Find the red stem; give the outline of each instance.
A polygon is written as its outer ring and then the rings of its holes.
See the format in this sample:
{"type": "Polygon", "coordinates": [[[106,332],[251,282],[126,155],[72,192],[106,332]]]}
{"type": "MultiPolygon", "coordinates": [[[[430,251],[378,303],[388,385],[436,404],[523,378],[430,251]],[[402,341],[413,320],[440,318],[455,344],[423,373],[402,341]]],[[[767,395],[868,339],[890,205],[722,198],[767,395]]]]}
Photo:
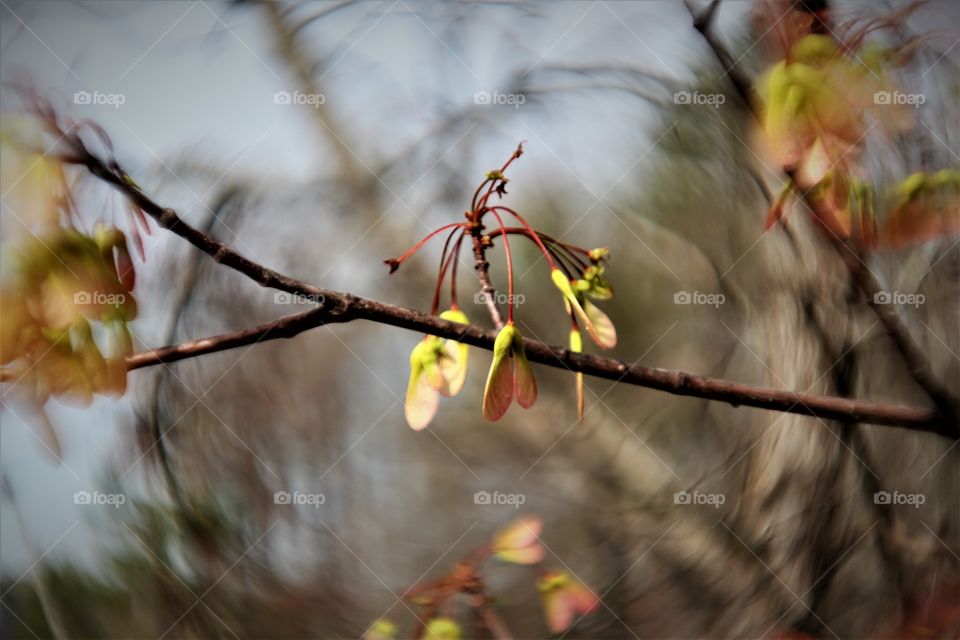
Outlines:
{"type": "Polygon", "coordinates": [[[512,265],[512,257],[508,238],[508,234],[505,233],[505,227],[499,214],[492,207],[489,212],[495,216],[502,233],[506,256],[508,276],[508,323],[513,324],[514,300],[514,275],[512,265]]]}
{"type": "Polygon", "coordinates": [[[395,264],[398,266],[422,247],[427,242],[435,236],[443,231],[452,227],[465,227],[467,224],[460,222],[446,224],[436,229],[430,233],[395,261],[395,264]]]}
{"type": "MultiPolygon", "coordinates": [[[[545,256],[551,269],[557,268],[552,256],[543,243],[539,236],[521,215],[509,207],[498,205],[488,209],[496,215],[495,210],[499,209],[507,212],[512,215],[524,226],[545,256]]],[[[505,239],[507,234],[504,233],[505,239]]],[[[502,224],[500,228],[504,228],[502,224]]]]}
{"type": "Polygon", "coordinates": [[[451,308],[455,310],[459,308],[457,294],[457,276],[459,260],[458,257],[462,242],[467,232],[463,231],[455,243],[453,250],[454,259],[451,274],[451,287],[450,291],[451,303],[451,308]]]}
{"type": "Polygon", "coordinates": [[[441,255],[437,281],[435,286],[435,290],[431,308],[431,313],[436,315],[439,308],[440,294],[443,281],[447,270],[449,266],[449,260],[448,253],[449,245],[453,237],[458,232],[455,228],[448,236],[445,241],[441,255]]]}

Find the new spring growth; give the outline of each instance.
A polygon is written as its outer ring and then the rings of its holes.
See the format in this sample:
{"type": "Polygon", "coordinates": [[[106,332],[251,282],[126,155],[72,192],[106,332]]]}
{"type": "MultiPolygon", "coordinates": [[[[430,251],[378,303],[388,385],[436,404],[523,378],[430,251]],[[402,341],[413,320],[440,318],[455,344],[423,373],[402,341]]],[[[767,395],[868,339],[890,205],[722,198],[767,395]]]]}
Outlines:
{"type": "Polygon", "coordinates": [[[513,323],[509,322],[501,329],[494,344],[493,359],[484,390],[483,401],[483,413],[485,418],[492,421],[497,421],[504,415],[515,397],[519,405],[524,408],[529,408],[536,402],[537,388],[532,369],[525,355],[522,336],[513,323]]]}
{"type": "MultiPolygon", "coordinates": [[[[501,306],[491,295],[483,297],[500,331],[495,342],[493,361],[488,375],[483,398],[483,414],[489,420],[500,420],[515,398],[521,407],[528,408],[534,404],[537,394],[536,381],[524,351],[523,338],[515,324],[516,302],[511,238],[520,237],[534,244],[546,260],[552,281],[563,294],[565,308],[575,330],[583,329],[601,348],[612,348],[617,340],[615,328],[609,317],[593,304],[591,300],[608,300],[614,292],[604,274],[609,251],[605,248],[587,249],[554,238],[533,228],[521,214],[500,202],[506,194],[506,170],[523,152],[522,143],[500,168],[487,172],[474,193],[463,221],[444,224],[431,232],[402,255],[385,261],[392,274],[433,238],[445,235],[430,312],[437,315],[447,286],[450,306],[440,317],[455,323],[468,324],[467,318],[458,305],[457,270],[465,240],[471,245],[477,268],[486,280],[484,287],[486,295],[493,286],[489,282],[486,257],[497,238],[502,241],[507,277],[506,321],[501,320],[501,306]],[[488,232],[485,223],[492,218],[493,224],[488,232]],[[512,219],[518,226],[507,225],[512,219]]],[[[427,335],[414,348],[410,358],[410,378],[405,405],[407,423],[416,430],[424,429],[435,416],[441,395],[452,396],[459,392],[465,382],[468,347],[454,340],[444,340],[427,335]]],[[[578,375],[578,416],[583,413],[582,376],[578,375]]]]}
{"type": "MultiPolygon", "coordinates": [[[[405,402],[405,417],[409,426],[415,430],[421,430],[427,426],[434,416],[438,408],[440,395],[451,397],[459,393],[465,383],[468,355],[467,345],[451,340],[445,340],[428,334],[414,348],[410,356],[410,375],[405,402]]],[[[462,324],[469,324],[466,315],[458,309],[451,309],[439,315],[443,319],[462,324]]]]}
{"type": "MultiPolygon", "coordinates": [[[[538,578],[537,585],[543,603],[547,625],[554,633],[560,633],[574,624],[584,615],[596,609],[601,603],[593,592],[568,572],[542,566],[548,548],[541,540],[544,524],[537,515],[524,515],[500,528],[485,542],[474,548],[458,561],[441,577],[417,582],[404,590],[402,597],[408,611],[414,614],[413,629],[409,634],[400,634],[397,623],[382,618],[369,627],[362,640],[390,640],[397,637],[430,638],[434,640],[457,640],[464,631],[450,615],[465,606],[473,610],[473,618],[479,625],[473,630],[490,629],[487,625],[491,620],[499,620],[496,609],[504,600],[489,591],[490,587],[487,571],[491,560],[532,568],[538,578]]],[[[495,637],[511,637],[500,620],[501,635],[495,637]]],[[[468,616],[457,616],[458,621],[468,620],[468,616]]],[[[467,637],[488,637],[483,634],[467,637]]]]}
{"type": "Polygon", "coordinates": [[[600,599],[589,589],[565,571],[548,571],[543,574],[538,581],[538,589],[543,605],[548,626],[553,633],[563,633],[581,617],[595,610],[600,604],[600,599]]]}
{"type": "Polygon", "coordinates": [[[899,93],[890,85],[884,66],[896,63],[897,53],[865,40],[868,31],[847,33],[847,42],[839,41],[835,35],[809,34],[791,43],[784,59],[766,72],[757,87],[763,106],[761,122],[764,138],[777,158],[795,179],[788,181],[767,213],[767,229],[784,219],[789,194],[805,195],[815,206],[809,209],[815,223],[829,235],[869,251],[881,247],[897,248],[960,232],[957,215],[959,172],[955,169],[913,174],[898,186],[909,191],[912,185],[925,184],[939,194],[905,206],[908,200],[897,194],[887,195],[889,215],[881,222],[876,215],[874,196],[879,190],[857,174],[865,173],[860,160],[870,131],[878,123],[894,133],[912,126],[912,106],[891,102],[891,96],[899,93]]]}

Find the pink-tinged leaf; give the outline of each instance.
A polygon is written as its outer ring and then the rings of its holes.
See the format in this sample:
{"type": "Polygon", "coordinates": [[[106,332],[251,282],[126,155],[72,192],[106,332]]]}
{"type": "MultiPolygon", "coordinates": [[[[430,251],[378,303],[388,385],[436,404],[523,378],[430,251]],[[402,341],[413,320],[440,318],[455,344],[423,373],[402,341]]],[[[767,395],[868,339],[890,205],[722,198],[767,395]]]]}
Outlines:
{"type": "MultiPolygon", "coordinates": [[[[468,345],[454,340],[448,339],[443,341],[443,350],[439,363],[444,382],[440,390],[442,394],[449,397],[457,395],[462,389],[466,379],[469,350],[468,345]]],[[[439,314],[442,319],[463,324],[468,324],[467,316],[458,309],[452,309],[439,314]]]]}
{"type": "Polygon", "coordinates": [[[467,372],[468,346],[452,340],[446,340],[444,347],[444,351],[439,360],[439,366],[443,381],[440,391],[444,396],[451,397],[457,395],[464,386],[467,372]]]}
{"type": "Polygon", "coordinates": [[[502,561],[517,564],[535,564],[541,561],[545,554],[545,550],[539,539],[543,524],[540,518],[529,516],[518,520],[496,534],[491,545],[495,557],[502,561]]]}
{"type": "Polygon", "coordinates": [[[434,354],[423,361],[424,375],[430,387],[439,393],[445,386],[446,382],[441,369],[438,355],[434,354]]]}
{"type": "Polygon", "coordinates": [[[836,163],[827,151],[822,139],[818,137],[806,152],[797,169],[797,179],[802,188],[808,189],[822,181],[826,175],[836,163]]]}
{"type": "Polygon", "coordinates": [[[501,561],[514,564],[527,565],[531,565],[536,564],[542,561],[545,555],[545,548],[538,543],[527,548],[512,550],[505,550],[496,552],[495,557],[501,561]]]}
{"type": "Polygon", "coordinates": [[[538,581],[538,585],[547,620],[548,626],[553,633],[560,633],[566,630],[580,617],[593,611],[599,607],[601,601],[593,592],[565,572],[559,571],[552,571],[542,576],[538,581]]]}
{"type": "Polygon", "coordinates": [[[514,353],[514,389],[517,401],[520,406],[526,409],[532,407],[537,398],[537,387],[535,378],[530,364],[521,345],[514,353]]]}
{"type": "Polygon", "coordinates": [[[485,387],[483,401],[483,414],[486,419],[492,421],[497,421],[506,413],[513,399],[514,387],[514,376],[513,359],[509,353],[499,360],[495,358],[490,370],[485,387]]]}
{"type": "Polygon", "coordinates": [[[416,379],[412,376],[409,384],[404,407],[405,417],[409,426],[416,431],[424,429],[432,420],[436,413],[439,403],[439,393],[429,383],[425,375],[419,374],[416,379]]]}
{"type": "Polygon", "coordinates": [[[617,345],[617,335],[615,327],[613,323],[607,315],[587,299],[583,299],[583,309],[585,313],[590,319],[595,331],[591,336],[600,348],[609,349],[617,345]]]}
{"type": "Polygon", "coordinates": [[[528,546],[538,541],[543,528],[543,523],[542,519],[536,516],[524,516],[510,524],[495,535],[493,545],[497,548],[519,548],[528,546]]]}
{"type": "Polygon", "coordinates": [[[497,421],[504,415],[512,402],[514,390],[514,366],[512,354],[514,337],[518,334],[513,324],[507,324],[499,332],[494,344],[493,359],[484,390],[483,405],[483,413],[486,419],[492,421],[497,421]]]}
{"type": "Polygon", "coordinates": [[[424,429],[433,418],[437,410],[439,402],[439,395],[438,388],[442,383],[442,379],[436,359],[435,347],[431,341],[431,336],[418,343],[411,353],[410,360],[410,374],[404,407],[405,418],[410,427],[418,431],[424,429]]]}
{"type": "Polygon", "coordinates": [[[599,608],[601,603],[600,598],[589,589],[580,583],[575,583],[568,591],[574,607],[576,611],[579,615],[584,615],[592,612],[599,608]]]}
{"type": "Polygon", "coordinates": [[[543,596],[543,603],[547,624],[551,632],[556,633],[562,633],[574,622],[575,610],[572,603],[565,593],[561,592],[554,592],[543,596]]]}

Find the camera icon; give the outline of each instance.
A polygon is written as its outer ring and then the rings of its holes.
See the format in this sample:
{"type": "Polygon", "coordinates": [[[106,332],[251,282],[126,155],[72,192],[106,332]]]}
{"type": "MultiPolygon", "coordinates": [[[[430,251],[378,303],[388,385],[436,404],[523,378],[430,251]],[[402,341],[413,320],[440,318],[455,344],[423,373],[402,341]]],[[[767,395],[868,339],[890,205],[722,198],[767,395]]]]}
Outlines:
{"type": "Polygon", "coordinates": [[[892,96],[890,92],[886,91],[877,91],[874,95],[874,103],[880,105],[884,105],[891,104],[892,96]]]}
{"type": "Polygon", "coordinates": [[[692,297],[690,293],[685,291],[679,291],[674,294],[673,299],[674,304],[682,304],[687,305],[692,303],[692,297]]]}
{"type": "Polygon", "coordinates": [[[274,304],[293,304],[293,297],[290,293],[286,292],[275,292],[273,298],[274,296],[274,304]]]}
{"type": "Polygon", "coordinates": [[[683,505],[691,504],[691,494],[684,490],[680,490],[675,493],[673,498],[674,504],[683,505]]]}
{"type": "Polygon", "coordinates": [[[92,297],[90,293],[85,291],[79,291],[74,294],[74,304],[81,305],[86,305],[92,303],[92,297]]]}
{"type": "Polygon", "coordinates": [[[481,505],[490,505],[492,502],[492,497],[490,492],[484,491],[477,491],[474,495],[474,504],[481,505]]]}
{"type": "Polygon", "coordinates": [[[86,491],[80,491],[75,493],[73,498],[74,504],[82,505],[91,504],[92,502],[92,496],[90,492],[86,491]]]}
{"type": "Polygon", "coordinates": [[[292,496],[290,492],[284,491],[277,491],[274,495],[274,503],[280,505],[286,505],[292,503],[292,496]]]}
{"type": "Polygon", "coordinates": [[[892,301],[892,296],[890,292],[884,291],[879,291],[874,294],[874,304],[890,304],[892,301]]]}
{"type": "Polygon", "coordinates": [[[490,92],[486,91],[482,91],[474,93],[474,103],[480,105],[486,105],[491,104],[492,98],[490,92]]]}
{"type": "Polygon", "coordinates": [[[892,503],[891,493],[884,491],[880,491],[874,493],[874,503],[878,505],[887,505],[892,503]]]}
{"type": "Polygon", "coordinates": [[[292,96],[290,92],[286,91],[279,91],[274,94],[273,99],[274,103],[280,105],[286,105],[291,104],[292,100],[292,96]]]}
{"type": "Polygon", "coordinates": [[[673,99],[675,104],[684,105],[691,104],[692,100],[691,92],[685,90],[681,90],[674,93],[673,99]]]}
{"type": "Polygon", "coordinates": [[[92,103],[92,96],[90,92],[84,91],[74,93],[73,98],[74,104],[81,105],[87,105],[92,103]]]}

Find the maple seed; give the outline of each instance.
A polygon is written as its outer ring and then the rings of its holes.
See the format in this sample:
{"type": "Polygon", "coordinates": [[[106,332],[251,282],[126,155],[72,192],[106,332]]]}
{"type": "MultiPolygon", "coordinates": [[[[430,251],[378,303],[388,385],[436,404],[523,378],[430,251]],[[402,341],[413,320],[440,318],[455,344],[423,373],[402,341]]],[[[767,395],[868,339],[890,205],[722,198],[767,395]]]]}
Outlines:
{"type": "Polygon", "coordinates": [[[525,516],[510,524],[495,535],[491,544],[491,550],[494,557],[501,561],[514,564],[529,565],[540,563],[545,554],[545,549],[539,539],[543,526],[543,522],[539,517],[531,516],[525,516]]]}
{"type": "Polygon", "coordinates": [[[599,598],[589,589],[566,572],[560,571],[552,571],[544,574],[538,581],[538,588],[547,618],[548,626],[553,633],[561,633],[573,624],[578,618],[595,610],[600,604],[599,598]]]}
{"type": "Polygon", "coordinates": [[[495,341],[493,359],[485,387],[483,399],[483,413],[485,418],[491,421],[497,421],[505,414],[515,396],[522,408],[529,408],[534,404],[537,396],[536,382],[530,365],[526,357],[521,334],[513,324],[508,322],[499,332],[495,341]]]}

